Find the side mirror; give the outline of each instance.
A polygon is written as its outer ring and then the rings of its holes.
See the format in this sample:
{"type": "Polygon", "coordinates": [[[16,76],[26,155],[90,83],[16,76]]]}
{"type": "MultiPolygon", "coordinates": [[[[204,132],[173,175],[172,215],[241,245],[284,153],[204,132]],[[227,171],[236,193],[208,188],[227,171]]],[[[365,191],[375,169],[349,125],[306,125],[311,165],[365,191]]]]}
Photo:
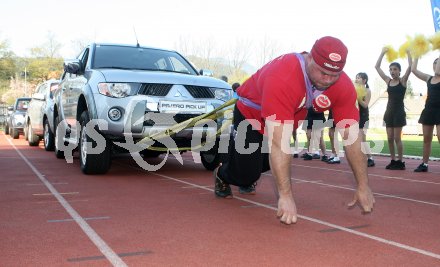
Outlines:
{"type": "Polygon", "coordinates": [[[74,74],[78,74],[80,72],[81,68],[81,64],[79,60],[75,60],[73,61],[69,61],[64,63],[64,70],[69,73],[74,74]]]}
{"type": "Polygon", "coordinates": [[[213,76],[213,72],[211,70],[205,69],[201,69],[199,73],[200,73],[200,75],[212,77],[213,76]]]}

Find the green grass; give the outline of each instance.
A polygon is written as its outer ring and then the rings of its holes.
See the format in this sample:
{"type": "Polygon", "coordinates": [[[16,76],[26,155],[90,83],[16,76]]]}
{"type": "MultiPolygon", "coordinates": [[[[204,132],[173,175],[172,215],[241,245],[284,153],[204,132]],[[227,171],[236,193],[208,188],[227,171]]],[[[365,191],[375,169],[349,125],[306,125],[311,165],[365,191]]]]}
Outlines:
{"type": "MultiPolygon", "coordinates": [[[[402,135],[403,149],[403,154],[411,156],[422,156],[423,150],[423,136],[411,135],[402,135]]],[[[373,153],[389,154],[389,150],[387,138],[385,132],[374,132],[372,131],[367,133],[367,141],[369,142],[372,149],[373,153]]],[[[434,136],[431,147],[432,147],[431,153],[430,157],[435,158],[440,158],[440,145],[438,141],[437,136],[434,136]]],[[[324,140],[326,144],[326,148],[329,150],[331,148],[327,130],[324,130],[324,140]]],[[[305,133],[301,134],[300,132],[299,136],[299,140],[304,145],[306,138],[305,133]]]]}
{"type": "MultiPolygon", "coordinates": [[[[422,156],[423,150],[423,136],[409,135],[402,135],[402,141],[403,145],[404,155],[422,156]]],[[[431,157],[440,158],[440,145],[436,136],[434,136],[431,146],[431,157]]],[[[389,148],[387,139],[385,134],[381,139],[378,138],[372,138],[371,141],[373,142],[382,141],[384,142],[384,146],[380,153],[389,154],[389,148]]],[[[370,140],[367,134],[367,140],[370,141],[370,140]]]]}

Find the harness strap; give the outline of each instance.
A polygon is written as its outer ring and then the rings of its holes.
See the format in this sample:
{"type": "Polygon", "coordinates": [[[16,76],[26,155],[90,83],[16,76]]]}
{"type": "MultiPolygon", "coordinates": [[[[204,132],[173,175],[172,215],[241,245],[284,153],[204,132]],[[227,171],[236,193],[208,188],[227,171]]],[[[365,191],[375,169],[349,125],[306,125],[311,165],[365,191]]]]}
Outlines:
{"type": "Polygon", "coordinates": [[[298,53],[295,53],[295,55],[298,59],[300,63],[303,74],[306,87],[306,101],[305,105],[307,109],[308,108],[312,107],[312,102],[315,96],[315,91],[319,91],[318,96],[320,93],[320,91],[313,89],[313,85],[311,83],[309,78],[308,77],[305,67],[305,63],[303,55],[298,53]]]}
{"type": "Polygon", "coordinates": [[[244,105],[252,108],[257,110],[261,110],[261,105],[259,105],[248,99],[244,97],[240,96],[239,97],[239,101],[241,101],[244,105]]]}

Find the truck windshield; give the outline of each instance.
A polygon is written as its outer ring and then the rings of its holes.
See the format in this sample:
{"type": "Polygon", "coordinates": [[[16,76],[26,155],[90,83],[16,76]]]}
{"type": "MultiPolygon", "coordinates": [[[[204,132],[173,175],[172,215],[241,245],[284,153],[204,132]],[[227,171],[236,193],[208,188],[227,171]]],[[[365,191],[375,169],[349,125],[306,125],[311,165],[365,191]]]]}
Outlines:
{"type": "Polygon", "coordinates": [[[197,75],[196,71],[182,56],[175,52],[157,49],[137,47],[106,45],[97,45],[92,63],[92,68],[97,69],[105,68],[122,69],[147,70],[156,71],[161,71],[176,72],[188,74],[197,75]]]}

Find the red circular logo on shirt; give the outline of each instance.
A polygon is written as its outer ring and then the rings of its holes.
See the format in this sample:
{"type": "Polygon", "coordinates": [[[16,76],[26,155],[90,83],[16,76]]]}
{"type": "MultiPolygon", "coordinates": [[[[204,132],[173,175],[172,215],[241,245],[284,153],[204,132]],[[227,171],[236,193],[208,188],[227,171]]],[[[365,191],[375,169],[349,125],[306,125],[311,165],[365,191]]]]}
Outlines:
{"type": "Polygon", "coordinates": [[[324,109],[330,107],[331,103],[330,99],[325,95],[321,94],[322,95],[317,96],[315,100],[316,105],[321,108],[324,109]]]}

